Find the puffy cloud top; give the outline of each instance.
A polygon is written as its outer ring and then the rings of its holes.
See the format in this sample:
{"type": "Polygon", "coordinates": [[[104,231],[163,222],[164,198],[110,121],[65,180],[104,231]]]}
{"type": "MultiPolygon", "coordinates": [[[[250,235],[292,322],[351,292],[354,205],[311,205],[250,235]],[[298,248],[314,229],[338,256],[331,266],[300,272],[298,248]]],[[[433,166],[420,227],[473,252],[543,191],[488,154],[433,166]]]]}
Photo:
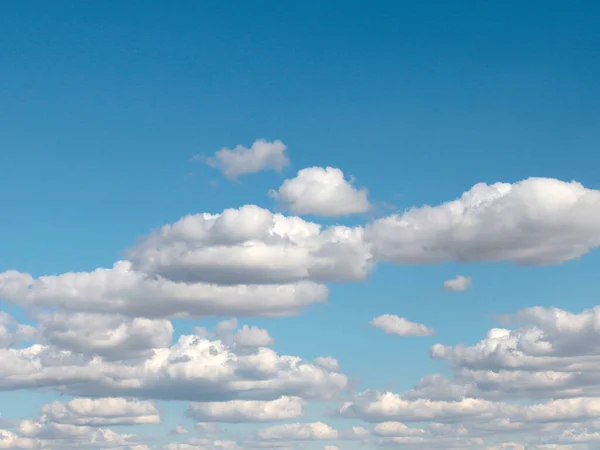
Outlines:
{"type": "Polygon", "coordinates": [[[228,209],[219,214],[199,214],[185,217],[174,224],[166,225],[152,233],[129,251],[128,256],[133,263],[134,269],[150,274],[159,275],[174,281],[201,282],[225,284],[244,284],[287,283],[302,280],[331,281],[363,280],[371,266],[371,257],[368,246],[364,241],[362,228],[337,226],[325,228],[297,217],[274,214],[267,210],[253,205],[248,205],[237,209],[228,209]]]}
{"type": "Polygon", "coordinates": [[[259,435],[262,439],[273,440],[326,440],[337,439],[339,435],[338,431],[327,424],[322,422],[315,422],[313,423],[295,423],[275,426],[259,431],[259,435]]]}
{"type": "Polygon", "coordinates": [[[436,206],[414,207],[401,214],[396,214],[376,221],[368,226],[368,239],[373,243],[376,256],[381,260],[405,264],[428,264],[454,261],[467,262],[509,260],[524,264],[553,264],[579,257],[600,244],[600,191],[591,190],[574,181],[569,183],[550,178],[531,178],[515,183],[476,184],[458,199],[436,206]]]}
{"type": "Polygon", "coordinates": [[[271,196],[281,201],[283,205],[294,213],[302,215],[309,214],[323,216],[342,216],[366,212],[371,207],[366,189],[356,189],[350,181],[346,180],[343,173],[340,169],[331,167],[313,167],[300,170],[295,178],[285,180],[278,191],[270,191],[271,196]]]}
{"type": "Polygon", "coordinates": [[[188,414],[194,419],[200,422],[226,422],[230,423],[253,422],[269,422],[297,418],[302,416],[304,404],[303,400],[297,397],[290,397],[284,396],[272,401],[253,401],[235,400],[224,402],[214,402],[192,403],[188,414]]]}

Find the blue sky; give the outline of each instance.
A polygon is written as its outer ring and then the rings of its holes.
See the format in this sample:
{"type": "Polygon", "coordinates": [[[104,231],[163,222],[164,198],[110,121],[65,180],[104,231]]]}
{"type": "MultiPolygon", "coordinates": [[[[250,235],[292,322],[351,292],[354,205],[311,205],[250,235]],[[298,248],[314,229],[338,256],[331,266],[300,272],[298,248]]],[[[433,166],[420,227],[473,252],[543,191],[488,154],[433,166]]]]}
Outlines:
{"type": "MultiPolygon", "coordinates": [[[[432,344],[473,346],[498,324],[493,314],[509,314],[532,306],[553,307],[576,313],[597,305],[600,232],[600,152],[600,5],[593,1],[315,2],[115,2],[32,1],[0,4],[0,99],[0,186],[4,220],[0,220],[0,272],[17,271],[36,277],[109,268],[153,230],[189,214],[215,213],[249,204],[330,227],[341,225],[364,229],[397,212],[453,201],[479,183],[518,183],[534,176],[564,183],[538,186],[538,197],[510,197],[514,209],[491,208],[500,227],[482,225],[476,240],[466,225],[443,236],[454,239],[447,257],[424,264],[408,260],[401,245],[387,260],[382,254],[395,245],[393,235],[380,236],[384,250],[372,254],[374,266],[361,282],[326,281],[329,300],[283,318],[238,317],[238,322],[269,330],[275,352],[311,361],[320,356],[336,357],[355,390],[343,394],[345,400],[367,389],[403,394],[429,373],[452,374],[450,363],[429,358],[432,344]],[[294,213],[292,200],[266,194],[314,166],[340,168],[352,193],[367,189],[371,207],[352,214],[294,213]],[[257,140],[282,141],[290,163],[280,171],[265,167],[232,180],[202,159],[239,145],[248,150],[257,140]],[[393,336],[368,324],[374,317],[389,313],[435,329],[434,336],[393,336]],[[547,245],[557,249],[559,261],[519,264],[519,246],[535,251],[547,245]],[[585,186],[589,203],[564,204],[561,196],[571,192],[573,179],[585,186]],[[472,277],[472,286],[461,293],[443,289],[444,282],[459,275],[472,277]],[[472,256],[495,240],[499,243],[487,257],[472,256]]],[[[55,385],[46,392],[11,387],[0,393],[1,419],[36,419],[41,404],[72,398],[55,385]]],[[[303,417],[281,423],[327,422],[339,430],[355,424],[370,430],[369,420],[328,417],[343,401],[337,397],[324,403],[312,399],[303,417]]],[[[141,434],[165,435],[178,423],[193,431],[193,423],[183,415],[189,403],[158,400],[163,412],[161,424],[143,428],[141,434]]],[[[41,304],[32,305],[0,284],[1,308],[23,324],[38,326],[32,315],[41,304]]],[[[234,316],[177,318],[167,314],[151,319],[172,320],[175,339],[234,316]]],[[[341,449],[378,448],[377,436],[365,440],[317,440],[302,444],[311,450],[334,444],[341,449]]],[[[225,425],[235,439],[276,423],[225,425]]],[[[494,435],[490,445],[506,442],[529,443],[530,436],[494,435]]],[[[187,440],[190,435],[165,437],[159,444],[187,440]]],[[[444,232],[420,217],[418,226],[444,232]]],[[[471,367],[457,357],[457,367],[471,367]]]]}

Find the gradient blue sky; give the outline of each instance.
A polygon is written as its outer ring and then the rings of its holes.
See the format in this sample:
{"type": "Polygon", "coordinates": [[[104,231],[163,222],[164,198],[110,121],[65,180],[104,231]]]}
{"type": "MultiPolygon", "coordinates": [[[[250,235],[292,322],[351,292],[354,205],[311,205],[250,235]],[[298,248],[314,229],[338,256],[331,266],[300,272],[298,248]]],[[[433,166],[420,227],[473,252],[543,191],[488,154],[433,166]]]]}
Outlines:
{"type": "MultiPolygon", "coordinates": [[[[268,1],[256,2],[179,1],[3,2],[0,6],[0,185],[2,212],[0,223],[0,271],[19,270],[36,276],[108,267],[148,231],[190,213],[211,212],[253,203],[277,211],[277,204],[265,194],[304,167],[337,166],[364,188],[377,208],[366,217],[315,219],[323,223],[359,223],[388,214],[384,202],[399,209],[454,200],[476,183],[515,182],[534,176],[579,181],[588,188],[600,190],[600,3],[591,1],[347,1],[268,1]],[[231,182],[214,169],[192,160],[193,154],[209,155],[223,147],[250,146],[257,138],[280,139],[287,145],[292,165],[281,174],[264,172],[231,182]]],[[[429,348],[436,342],[474,344],[494,325],[491,315],[542,304],[577,311],[597,304],[600,283],[596,277],[600,256],[593,252],[581,259],[550,267],[521,267],[510,262],[432,265],[379,265],[364,284],[332,284],[329,303],[292,318],[241,320],[270,330],[277,351],[309,359],[324,355],[334,355],[359,388],[409,390],[424,374],[444,371],[445,363],[429,360],[429,348]],[[383,313],[395,314],[436,328],[436,337],[393,338],[369,327],[368,320],[383,313]],[[444,292],[442,282],[459,274],[473,276],[473,289],[462,293],[444,292]]],[[[30,417],[53,395],[19,391],[0,394],[1,416],[30,417]]],[[[163,405],[169,416],[161,427],[164,432],[181,422],[182,405],[163,405]]],[[[194,325],[210,326],[218,321],[175,320],[177,333],[188,333],[194,325]]],[[[28,324],[24,311],[2,302],[1,307],[28,324]]]]}

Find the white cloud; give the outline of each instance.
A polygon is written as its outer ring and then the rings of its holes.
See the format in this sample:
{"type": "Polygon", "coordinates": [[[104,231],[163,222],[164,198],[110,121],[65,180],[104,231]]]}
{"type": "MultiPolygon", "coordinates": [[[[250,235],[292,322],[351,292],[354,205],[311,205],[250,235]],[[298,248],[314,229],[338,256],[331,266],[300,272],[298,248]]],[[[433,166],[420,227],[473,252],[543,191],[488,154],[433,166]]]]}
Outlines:
{"type": "Polygon", "coordinates": [[[190,407],[189,414],[194,420],[201,422],[223,422],[232,423],[255,422],[270,422],[298,418],[303,415],[304,407],[304,401],[297,397],[289,397],[285,396],[272,401],[251,401],[235,400],[224,402],[214,402],[192,403],[190,407]]]}
{"type": "Polygon", "coordinates": [[[462,292],[467,290],[471,287],[472,283],[472,278],[460,275],[456,277],[457,278],[446,280],[443,286],[445,290],[457,292],[462,292]]]}
{"type": "Polygon", "coordinates": [[[364,279],[372,265],[369,247],[364,241],[362,227],[333,226],[325,228],[318,224],[306,221],[298,217],[276,214],[254,205],[247,205],[237,209],[227,209],[219,214],[197,214],[184,217],[175,223],[166,225],[153,232],[128,251],[127,256],[133,263],[133,269],[152,275],[158,275],[174,281],[217,283],[226,285],[241,284],[274,284],[296,282],[300,280],[331,281],[358,281],[364,279]]]}
{"type": "Polygon", "coordinates": [[[342,216],[366,212],[371,206],[368,199],[368,193],[366,189],[358,189],[352,185],[351,181],[346,180],[343,173],[340,169],[331,167],[313,167],[300,170],[295,178],[285,180],[277,192],[273,190],[269,192],[270,196],[278,200],[288,209],[294,213],[302,215],[309,214],[323,216],[342,216]]]}
{"type": "Polygon", "coordinates": [[[0,429],[0,449],[15,449],[13,450],[37,449],[41,448],[41,443],[37,440],[19,436],[16,434],[8,430],[0,429]]]}
{"type": "Polygon", "coordinates": [[[0,430],[0,449],[45,449],[50,450],[58,448],[75,448],[126,449],[139,448],[135,435],[129,434],[119,434],[110,429],[57,423],[51,421],[41,416],[38,420],[23,420],[18,425],[18,432],[14,433],[7,430],[0,430]]]}
{"type": "Polygon", "coordinates": [[[504,322],[521,324],[518,329],[498,328],[491,329],[481,341],[471,346],[460,345],[448,346],[437,344],[432,347],[431,353],[434,358],[449,361],[461,384],[469,387],[471,394],[492,398],[499,396],[519,398],[558,398],[600,396],[600,333],[597,324],[600,319],[600,307],[595,307],[576,314],[555,308],[534,307],[522,310],[512,315],[500,317],[504,322]]]}
{"type": "Polygon", "coordinates": [[[173,325],[167,320],[153,320],[141,318],[128,318],[116,315],[77,313],[71,314],[57,312],[52,314],[40,315],[38,318],[40,331],[50,344],[79,353],[93,354],[102,356],[108,359],[125,359],[149,355],[153,348],[167,347],[172,342],[173,325]]]}
{"type": "Polygon", "coordinates": [[[477,389],[473,386],[467,383],[461,383],[456,381],[452,381],[443,375],[439,374],[430,374],[421,378],[414,388],[404,393],[403,397],[410,400],[421,398],[432,400],[453,401],[459,400],[466,397],[477,397],[477,389]]]}
{"type": "Polygon", "coordinates": [[[385,437],[381,438],[376,442],[381,446],[392,446],[392,448],[404,448],[413,449],[432,448],[448,450],[459,450],[471,448],[480,449],[484,442],[481,438],[448,437],[426,436],[405,436],[401,437],[385,437]]]}
{"type": "Polygon", "coordinates": [[[66,403],[55,402],[41,406],[41,413],[49,420],[55,423],[80,426],[94,426],[98,427],[116,425],[155,424],[160,422],[159,412],[152,402],[119,398],[76,398],[66,403]]]}
{"type": "MultiPolygon", "coordinates": [[[[600,399],[597,356],[600,348],[597,327],[599,309],[595,308],[575,314],[553,308],[533,307],[499,318],[503,323],[519,325],[517,329],[492,329],[483,341],[473,346],[433,346],[434,357],[449,360],[456,379],[451,381],[442,376],[425,377],[414,389],[403,394],[369,391],[354,396],[340,407],[340,416],[374,423],[373,435],[360,426],[337,430],[328,425],[292,424],[267,428],[257,434],[258,441],[233,442],[217,437],[171,444],[169,448],[291,448],[295,448],[293,442],[316,439],[358,439],[376,445],[412,448],[495,448],[494,439],[539,449],[595,441],[600,434],[600,399]],[[548,401],[532,403],[520,400],[548,396],[548,401]],[[419,427],[408,427],[403,423],[430,423],[419,427]]],[[[146,355],[124,365],[119,359],[85,356],[94,354],[84,345],[82,353],[41,345],[20,349],[3,348],[0,353],[0,389],[49,388],[72,394],[95,394],[138,398],[97,399],[78,398],[64,404],[56,402],[43,406],[39,420],[21,421],[16,432],[5,430],[5,442],[0,441],[0,448],[123,448],[141,446],[135,439],[96,427],[157,422],[159,417],[153,404],[140,398],[187,399],[195,395],[202,398],[192,409],[203,426],[211,421],[235,423],[286,420],[300,417],[305,403],[296,396],[300,387],[301,395],[309,399],[324,398],[349,386],[346,377],[335,379],[340,364],[332,357],[315,358],[315,366],[294,357],[279,356],[271,350],[262,348],[237,353],[235,338],[239,329],[236,318],[217,323],[214,333],[202,332],[202,336],[217,335],[219,340],[211,341],[199,336],[185,336],[170,348],[154,348],[154,356],[146,355]]],[[[14,320],[3,314],[2,322],[16,328],[14,320]]],[[[94,336],[95,323],[88,335],[94,336]]],[[[59,323],[72,323],[69,317],[59,323]]],[[[108,336],[112,334],[115,327],[109,327],[108,336]]],[[[215,428],[209,433],[223,433],[215,428]]]]}
{"type": "Polygon", "coordinates": [[[267,330],[254,326],[243,325],[238,328],[238,321],[235,317],[217,323],[213,332],[201,327],[194,328],[196,334],[206,338],[215,337],[222,341],[227,345],[233,347],[238,353],[249,351],[255,347],[267,347],[274,344],[274,340],[267,330]]]}
{"type": "Polygon", "coordinates": [[[215,435],[217,435],[222,431],[220,426],[216,423],[209,423],[197,422],[195,425],[195,429],[204,436],[215,435]]]}
{"type": "Polygon", "coordinates": [[[395,315],[385,314],[372,319],[369,323],[371,326],[382,329],[387,334],[401,336],[430,336],[434,334],[434,330],[422,324],[415,323],[395,315]]]}
{"type": "Polygon", "coordinates": [[[90,360],[72,352],[38,345],[22,349],[0,349],[0,389],[22,389],[51,388],[73,395],[86,396],[91,394],[107,397],[111,396],[200,401],[255,400],[273,400],[282,396],[301,396],[307,398],[326,398],[334,396],[347,387],[348,381],[346,376],[308,363],[297,357],[280,355],[267,348],[259,348],[252,352],[240,355],[220,341],[211,341],[192,335],[183,335],[172,347],[155,349],[152,356],[128,365],[95,357],[90,360]]]}
{"type": "MultiPolygon", "coordinates": [[[[368,244],[364,241],[362,227],[333,226],[325,228],[297,217],[287,217],[250,205],[235,209],[228,209],[217,215],[201,214],[185,217],[173,224],[166,225],[143,239],[128,252],[128,260],[117,261],[111,268],[99,268],[90,272],[74,272],[35,278],[30,274],[14,271],[0,272],[0,298],[30,309],[57,307],[66,311],[154,318],[222,316],[250,316],[277,317],[297,314],[309,305],[326,301],[328,290],[323,283],[330,281],[359,281],[365,278],[373,264],[368,244]]],[[[127,327],[127,334],[141,332],[136,322],[136,331],[130,328],[135,324],[122,324],[113,339],[122,339],[123,326],[127,327]]],[[[128,346],[140,340],[132,336],[128,338],[128,346]]],[[[248,338],[248,330],[243,330],[240,339],[248,338]]],[[[60,325],[50,320],[46,328],[60,325]]],[[[65,331],[55,330],[54,338],[65,331]]],[[[250,330],[255,336],[258,330],[250,330]]]]}
{"type": "Polygon", "coordinates": [[[374,253],[380,260],[404,264],[429,264],[455,261],[466,262],[508,260],[523,264],[543,265],[559,263],[582,256],[600,244],[600,191],[588,189],[576,182],[567,183],[559,180],[544,178],[530,178],[516,183],[477,184],[456,200],[436,206],[424,206],[378,220],[367,227],[367,239],[374,244],[374,253]]]}
{"type": "Polygon", "coordinates": [[[339,431],[339,439],[348,440],[365,440],[371,436],[370,432],[363,427],[355,426],[350,428],[339,431]]]}
{"type": "MultiPolygon", "coordinates": [[[[434,207],[416,208],[363,227],[324,226],[250,205],[213,214],[195,214],[151,232],[128,251],[126,258],[108,269],[39,277],[11,270],[0,274],[0,298],[24,308],[36,326],[18,324],[10,315],[0,312],[0,391],[41,390],[75,396],[73,400],[42,405],[39,418],[17,422],[3,417],[0,434],[0,448],[62,449],[93,448],[141,450],[149,447],[131,434],[119,434],[103,427],[159,423],[160,415],[151,400],[191,401],[190,414],[203,438],[165,444],[165,449],[301,449],[307,440],[359,440],[365,447],[509,449],[563,449],[600,441],[600,306],[576,313],[538,306],[499,318],[503,322],[474,344],[433,345],[430,356],[447,363],[448,373],[424,376],[412,389],[401,393],[368,390],[357,394],[334,356],[315,358],[312,362],[270,350],[275,341],[266,329],[237,323],[240,316],[276,317],[297,314],[310,305],[326,301],[328,281],[363,281],[377,260],[411,264],[447,262],[509,260],[525,264],[555,263],[578,257],[600,243],[597,191],[554,180],[530,179],[516,184],[477,185],[457,201],[434,207]],[[245,436],[214,424],[299,420],[305,411],[321,411],[333,401],[343,401],[335,420],[352,419],[350,427],[323,423],[282,423],[245,436]],[[168,318],[202,317],[230,317],[209,331],[199,322],[195,334],[182,336],[173,344],[174,328],[168,318]]],[[[389,334],[425,336],[434,334],[432,328],[389,314],[374,318],[370,324],[389,334]]],[[[465,290],[471,278],[460,276],[445,283],[446,290],[465,290]]],[[[180,441],[183,427],[163,438],[180,441]]]]}
{"type": "Polygon", "coordinates": [[[267,170],[273,170],[280,173],[290,163],[289,158],[286,152],[287,148],[285,144],[279,140],[269,141],[259,139],[254,142],[250,148],[239,145],[232,149],[227,148],[223,148],[216,152],[214,156],[206,159],[206,163],[211,166],[217,168],[228,178],[234,179],[242,175],[255,173],[267,170]]]}
{"type": "Polygon", "coordinates": [[[491,329],[483,340],[472,346],[444,346],[438,344],[432,347],[432,356],[449,361],[454,377],[452,381],[441,375],[430,375],[422,379],[415,388],[403,394],[368,390],[343,403],[339,410],[340,416],[375,423],[373,430],[380,445],[405,446],[409,448],[460,448],[474,446],[488,449],[519,448],[548,449],[600,440],[600,327],[600,308],[589,309],[576,314],[554,308],[534,307],[499,317],[504,323],[520,325],[515,329],[491,329]],[[426,427],[412,428],[401,422],[430,423],[426,427]]]}
{"type": "Polygon", "coordinates": [[[258,436],[263,439],[268,440],[331,440],[339,438],[339,432],[327,424],[322,422],[315,422],[311,423],[295,423],[275,426],[258,431],[258,436]]]}
{"type": "Polygon", "coordinates": [[[354,399],[343,404],[339,411],[342,417],[357,417],[369,422],[404,421],[419,422],[433,420],[460,420],[466,417],[483,417],[487,416],[491,417],[496,413],[499,406],[491,401],[465,398],[459,401],[450,402],[444,401],[433,401],[421,399],[413,400],[407,400],[396,394],[389,392],[382,393],[375,391],[366,391],[358,395],[354,399]]]}
{"type": "Polygon", "coordinates": [[[172,432],[172,434],[178,435],[182,435],[190,433],[189,432],[184,426],[179,424],[175,428],[172,432]]]}
{"type": "Polygon", "coordinates": [[[101,268],[88,273],[67,273],[55,276],[45,276],[35,279],[29,274],[12,271],[0,273],[0,296],[6,300],[27,308],[57,307],[70,311],[119,314],[154,318],[163,317],[200,317],[214,315],[248,315],[272,317],[296,314],[309,304],[326,301],[327,290],[325,286],[308,281],[281,285],[272,284],[254,285],[218,285],[214,284],[174,282],[161,278],[152,278],[143,273],[134,271],[129,261],[119,261],[110,269],[101,268]]]}
{"type": "Polygon", "coordinates": [[[527,450],[524,445],[514,443],[506,442],[508,443],[504,443],[494,446],[487,446],[485,450],[527,450]]]}
{"type": "Polygon", "coordinates": [[[273,345],[274,339],[270,335],[267,330],[253,326],[244,325],[238,330],[237,330],[233,338],[236,344],[243,347],[264,347],[273,345]]]}
{"type": "Polygon", "coordinates": [[[549,370],[564,372],[596,371],[596,362],[600,356],[600,330],[597,325],[600,320],[600,306],[574,314],[557,308],[533,307],[519,311],[515,314],[501,317],[505,322],[525,323],[518,329],[495,328],[490,330],[485,338],[473,346],[461,346],[450,347],[437,344],[432,349],[432,354],[435,358],[446,359],[452,362],[455,366],[473,369],[528,370],[532,371],[549,370]]]}
{"type": "Polygon", "coordinates": [[[315,364],[328,370],[339,372],[341,369],[340,363],[334,358],[332,357],[318,357],[316,358],[315,359],[315,364]]]}
{"type": "Polygon", "coordinates": [[[373,431],[376,435],[383,436],[391,437],[396,436],[419,436],[424,434],[425,430],[418,428],[411,428],[400,422],[384,422],[374,425],[373,431]]]}
{"type": "Polygon", "coordinates": [[[202,438],[197,438],[195,439],[191,439],[185,442],[168,444],[161,448],[165,450],[242,450],[242,446],[241,448],[236,441],[228,440],[215,439],[217,440],[202,438]]]}

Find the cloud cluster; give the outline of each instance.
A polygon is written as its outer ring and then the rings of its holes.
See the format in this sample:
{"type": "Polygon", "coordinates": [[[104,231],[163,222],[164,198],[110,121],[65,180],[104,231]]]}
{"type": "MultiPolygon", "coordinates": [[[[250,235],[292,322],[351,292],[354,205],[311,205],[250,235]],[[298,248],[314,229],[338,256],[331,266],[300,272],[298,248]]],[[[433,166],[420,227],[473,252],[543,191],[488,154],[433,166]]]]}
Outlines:
{"type": "MultiPolygon", "coordinates": [[[[112,268],[99,268],[91,272],[71,273],[35,278],[28,274],[15,271],[0,272],[0,298],[28,308],[58,307],[70,311],[119,314],[154,318],[220,315],[273,317],[297,314],[309,305],[325,301],[327,297],[326,281],[363,281],[377,260],[401,263],[439,263],[449,261],[477,261],[508,260],[532,264],[556,263],[580,256],[600,243],[599,192],[587,189],[579,184],[547,179],[530,179],[514,184],[476,185],[459,199],[436,207],[413,208],[404,213],[377,220],[365,227],[323,226],[295,217],[283,216],[255,206],[226,210],[219,214],[200,214],[188,216],[151,233],[128,251],[128,260],[117,261],[112,268]]],[[[466,279],[451,282],[452,289],[465,288],[468,283],[466,279]]]]}
{"type": "Polygon", "coordinates": [[[600,382],[600,309],[596,307],[576,314],[555,308],[541,307],[531,307],[500,318],[503,322],[523,325],[515,329],[503,328],[492,328],[483,339],[473,346],[460,345],[452,347],[438,344],[432,347],[431,354],[434,358],[448,361],[462,383],[486,397],[502,396],[538,398],[543,397],[553,398],[568,397],[597,396],[600,392],[596,385],[600,382]]]}
{"type": "MultiPolygon", "coordinates": [[[[312,364],[297,357],[279,355],[269,348],[259,346],[260,341],[273,341],[267,331],[256,327],[238,326],[236,319],[220,322],[212,332],[199,327],[197,334],[181,336],[175,344],[161,348],[162,336],[144,346],[130,347],[119,352],[114,344],[114,334],[136,341],[134,330],[150,323],[164,331],[164,321],[143,320],[137,328],[134,320],[119,316],[91,316],[78,314],[72,315],[54,315],[40,316],[45,322],[36,328],[37,336],[43,343],[21,348],[7,347],[0,350],[0,390],[51,389],[76,397],[66,402],[54,402],[41,406],[39,418],[20,422],[12,429],[0,430],[0,448],[23,449],[92,448],[145,449],[134,434],[119,434],[106,427],[158,424],[161,415],[150,399],[192,401],[187,414],[208,434],[219,433],[218,428],[209,427],[209,423],[275,422],[303,417],[306,401],[334,399],[348,387],[348,378],[342,373],[336,360],[329,357],[318,358],[318,364],[312,364]],[[98,327],[108,324],[104,341],[95,326],[86,331],[80,323],[86,319],[99,319],[98,327]],[[72,323],[75,331],[81,329],[81,336],[56,337],[57,329],[68,330],[62,325],[72,323]]],[[[166,445],[166,448],[243,448],[236,441],[215,439],[195,439],[166,445]]],[[[15,323],[14,319],[4,313],[2,323],[15,323]]],[[[173,329],[168,329],[169,339],[173,329]]]]}
{"type": "Polygon", "coordinates": [[[138,359],[128,364],[107,360],[99,356],[90,357],[67,350],[60,350],[50,346],[37,345],[20,349],[0,349],[0,389],[25,389],[50,388],[72,395],[130,396],[149,399],[211,401],[227,401],[233,399],[272,400],[284,395],[311,398],[328,398],[346,388],[348,381],[346,376],[306,362],[299,357],[281,356],[269,348],[258,348],[253,352],[240,354],[220,341],[211,341],[195,335],[184,335],[172,346],[165,348],[154,348],[151,357],[138,359]]]}
{"type": "Polygon", "coordinates": [[[21,420],[16,427],[16,431],[0,430],[0,449],[39,449],[49,450],[61,448],[71,448],[149,450],[146,445],[140,443],[135,434],[120,434],[106,427],[108,425],[156,424],[161,421],[158,412],[151,402],[144,402],[119,398],[101,398],[95,399],[77,398],[65,403],[56,402],[41,406],[41,414],[36,420],[21,420]]]}
{"type": "MultiPolygon", "coordinates": [[[[435,206],[419,206],[357,226],[324,225],[250,205],[213,213],[191,214],[149,233],[128,249],[123,260],[91,271],[39,276],[13,270],[0,273],[0,299],[26,309],[34,323],[20,324],[5,312],[0,312],[0,391],[48,390],[68,397],[42,406],[38,418],[1,425],[0,449],[32,449],[93,448],[143,450],[260,449],[341,448],[352,439],[365,448],[560,449],[600,441],[600,308],[575,313],[547,307],[528,308],[498,319],[501,323],[474,345],[432,345],[429,356],[447,365],[447,373],[426,375],[410,390],[400,393],[367,389],[357,393],[338,360],[331,356],[304,358],[275,352],[275,340],[265,328],[238,323],[239,317],[289,317],[328,299],[328,283],[364,281],[377,264],[430,264],[505,261],[533,265],[557,264],[580,257],[600,245],[600,193],[578,183],[532,177],[516,183],[477,184],[457,199],[435,206]],[[189,402],[186,419],[194,421],[199,437],[181,425],[156,445],[128,432],[118,433],[110,428],[160,423],[158,400],[189,402]],[[177,334],[170,319],[211,317],[230,317],[209,330],[200,323],[190,333],[177,334]],[[354,426],[337,428],[326,422],[322,409],[336,403],[334,418],[352,420],[354,426]],[[220,425],[250,423],[260,429],[230,438],[220,425]]],[[[333,217],[363,213],[371,207],[366,189],[357,188],[340,169],[314,167],[301,170],[272,193],[290,213],[333,217]]],[[[256,141],[250,148],[221,149],[209,162],[231,179],[263,170],[281,171],[289,162],[283,142],[256,141]]],[[[395,336],[434,336],[433,328],[389,313],[373,318],[369,325],[395,336]]],[[[459,276],[444,283],[445,290],[464,291],[471,287],[471,277],[459,276]]]]}
{"type": "Polygon", "coordinates": [[[218,215],[202,214],[185,217],[174,224],[166,225],[143,239],[128,252],[129,260],[118,261],[110,268],[99,268],[91,272],[69,273],[35,278],[26,273],[11,271],[0,273],[0,297],[21,306],[34,309],[54,307],[73,312],[108,313],[151,318],[221,316],[255,316],[276,317],[296,314],[308,305],[326,301],[328,290],[323,283],[329,281],[358,281],[364,279],[372,266],[371,256],[360,227],[335,226],[326,228],[296,217],[286,217],[255,206],[246,206],[239,209],[229,209],[218,215]]]}
{"type": "Polygon", "coordinates": [[[439,344],[432,346],[431,356],[448,362],[454,379],[438,374],[425,377],[412,389],[402,394],[369,390],[355,395],[341,405],[337,413],[342,417],[364,420],[374,424],[373,434],[379,437],[382,444],[443,446],[459,444],[457,438],[440,438],[440,429],[460,426],[462,438],[469,440],[469,448],[553,448],[600,442],[600,319],[600,309],[596,307],[577,313],[546,307],[531,307],[497,319],[515,328],[492,328],[483,339],[474,345],[447,346],[439,344]],[[484,443],[508,437],[514,440],[485,447],[484,443]],[[430,422],[429,428],[407,426],[406,422],[418,424],[430,422]],[[512,442],[529,442],[527,447],[512,442]]]}

